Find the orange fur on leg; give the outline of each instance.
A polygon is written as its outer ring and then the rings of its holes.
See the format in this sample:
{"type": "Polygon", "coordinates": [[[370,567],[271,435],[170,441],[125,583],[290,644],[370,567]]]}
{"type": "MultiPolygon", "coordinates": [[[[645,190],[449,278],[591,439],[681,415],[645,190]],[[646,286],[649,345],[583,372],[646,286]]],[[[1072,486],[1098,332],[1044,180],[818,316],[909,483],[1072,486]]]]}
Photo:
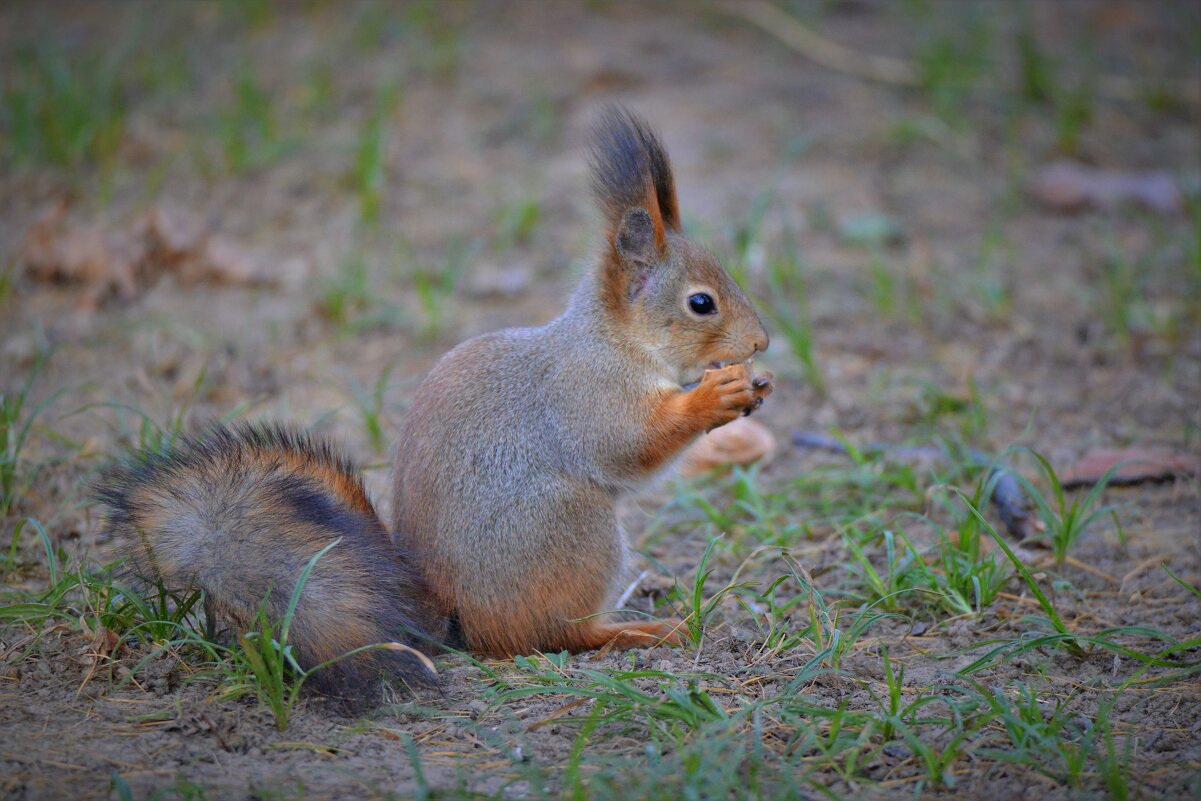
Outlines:
{"type": "Polygon", "coordinates": [[[581,621],[565,632],[563,646],[573,652],[596,649],[617,650],[652,647],[664,644],[679,645],[684,642],[682,635],[683,622],[677,619],[663,621],[648,621],[605,623],[594,620],[581,621]]]}
{"type": "Polygon", "coordinates": [[[698,435],[741,416],[756,400],[755,391],[750,383],[749,370],[745,364],[739,363],[716,370],[707,370],[700,384],[692,390],[665,390],[656,399],[647,428],[649,435],[647,442],[637,457],[637,466],[647,472],[653,471],[675,456],[698,435]]]}

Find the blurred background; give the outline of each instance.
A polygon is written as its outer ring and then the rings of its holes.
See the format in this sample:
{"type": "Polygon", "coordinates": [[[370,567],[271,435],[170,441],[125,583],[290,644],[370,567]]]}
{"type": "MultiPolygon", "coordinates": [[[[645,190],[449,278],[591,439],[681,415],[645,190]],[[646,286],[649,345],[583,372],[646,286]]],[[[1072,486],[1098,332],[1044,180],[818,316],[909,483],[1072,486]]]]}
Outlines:
{"type": "MultiPolygon", "coordinates": [[[[946,419],[960,438],[995,449],[1020,440],[1063,456],[1095,444],[1197,443],[1201,385],[1201,253],[1198,218],[1201,8],[1190,2],[991,2],[964,0],[683,3],[340,3],[314,2],[6,3],[0,13],[3,92],[0,96],[0,288],[3,382],[12,390],[36,369],[31,400],[69,393],[55,431],[90,455],[144,442],[146,426],[239,414],[280,417],[337,430],[366,461],[381,461],[413,387],[433,359],[464,337],[498,327],[550,320],[599,244],[598,217],[586,192],[584,132],[606,101],[624,102],[659,126],[674,163],[686,227],[716,251],[765,311],[775,343],[763,360],[782,380],[762,419],[779,432],[802,428],[889,439],[920,438],[946,419]]],[[[75,501],[89,462],[73,461],[21,502],[86,529],[75,501]]]]}

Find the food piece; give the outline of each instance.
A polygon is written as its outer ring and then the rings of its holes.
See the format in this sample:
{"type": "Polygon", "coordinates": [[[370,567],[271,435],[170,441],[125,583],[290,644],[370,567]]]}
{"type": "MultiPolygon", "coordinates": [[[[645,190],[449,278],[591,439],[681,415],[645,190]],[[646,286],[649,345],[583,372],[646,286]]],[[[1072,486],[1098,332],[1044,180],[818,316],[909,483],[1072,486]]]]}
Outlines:
{"type": "Polygon", "coordinates": [[[685,452],[680,463],[680,475],[687,477],[697,476],[716,468],[732,465],[747,465],[769,456],[775,450],[775,437],[767,427],[743,416],[704,435],[685,452]]]}

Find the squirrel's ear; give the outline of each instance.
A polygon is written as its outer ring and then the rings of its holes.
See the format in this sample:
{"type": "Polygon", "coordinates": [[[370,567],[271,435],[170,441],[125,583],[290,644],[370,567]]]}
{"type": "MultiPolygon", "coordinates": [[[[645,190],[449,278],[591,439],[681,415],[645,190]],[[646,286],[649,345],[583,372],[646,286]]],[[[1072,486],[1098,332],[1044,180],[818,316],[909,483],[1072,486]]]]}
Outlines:
{"type": "Polygon", "coordinates": [[[639,263],[652,263],[658,254],[655,239],[654,223],[647,210],[640,208],[632,208],[624,214],[615,237],[614,244],[618,252],[624,260],[639,263]]]}
{"type": "Polygon", "coordinates": [[[626,277],[626,296],[630,299],[635,298],[645,285],[655,264],[663,257],[663,247],[660,243],[652,215],[644,208],[631,208],[625,212],[613,240],[613,246],[621,265],[611,265],[618,268],[626,277]]]}

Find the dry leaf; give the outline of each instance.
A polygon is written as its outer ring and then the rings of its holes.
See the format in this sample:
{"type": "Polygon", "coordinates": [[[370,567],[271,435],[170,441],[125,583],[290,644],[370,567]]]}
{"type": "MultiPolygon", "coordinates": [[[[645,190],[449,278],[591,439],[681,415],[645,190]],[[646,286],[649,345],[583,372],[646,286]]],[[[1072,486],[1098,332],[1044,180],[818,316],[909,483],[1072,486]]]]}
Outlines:
{"type": "Polygon", "coordinates": [[[161,270],[175,273],[183,284],[209,283],[242,286],[255,286],[272,282],[260,258],[255,252],[225,238],[209,235],[201,221],[195,216],[169,205],[153,208],[146,216],[142,227],[157,267],[161,270]]]}
{"type": "Polygon", "coordinates": [[[205,238],[204,227],[198,218],[170,205],[153,207],[142,220],[141,230],[151,247],[156,257],[162,261],[176,263],[197,253],[203,245],[205,238]]]}
{"type": "Polygon", "coordinates": [[[196,257],[183,263],[179,272],[180,280],[186,283],[209,283],[242,286],[255,286],[273,283],[259,256],[254,252],[226,239],[215,237],[210,239],[196,257]]]}
{"type": "Polygon", "coordinates": [[[118,649],[121,644],[121,638],[116,632],[106,627],[101,627],[97,633],[90,646],[90,652],[98,657],[106,657],[111,655],[118,649]]]}
{"type": "Polygon", "coordinates": [[[106,235],[98,226],[82,224],[66,225],[66,204],[59,202],[49,207],[30,227],[24,243],[23,256],[28,274],[36,280],[49,283],[83,284],[91,290],[82,297],[83,305],[94,306],[103,296],[114,293],[122,297],[131,297],[137,292],[137,264],[143,254],[131,238],[114,234],[106,235]]]}
{"type": "Polygon", "coordinates": [[[173,273],[183,284],[202,283],[253,286],[276,283],[259,253],[226,239],[209,235],[204,224],[196,216],[170,206],[154,207],[129,230],[103,230],[97,225],[67,220],[66,204],[60,201],[49,207],[27,231],[23,257],[31,277],[41,282],[83,285],[81,304],[94,307],[111,295],[127,300],[146,290],[162,273],[173,273]]]}
{"type": "Polygon", "coordinates": [[[1113,485],[1133,484],[1151,481],[1162,481],[1171,479],[1178,475],[1196,475],[1201,472],[1201,457],[1164,450],[1136,448],[1118,449],[1097,449],[1087,452],[1079,461],[1060,476],[1063,487],[1087,486],[1098,483],[1107,471],[1118,466],[1109,482],[1113,485]]]}

